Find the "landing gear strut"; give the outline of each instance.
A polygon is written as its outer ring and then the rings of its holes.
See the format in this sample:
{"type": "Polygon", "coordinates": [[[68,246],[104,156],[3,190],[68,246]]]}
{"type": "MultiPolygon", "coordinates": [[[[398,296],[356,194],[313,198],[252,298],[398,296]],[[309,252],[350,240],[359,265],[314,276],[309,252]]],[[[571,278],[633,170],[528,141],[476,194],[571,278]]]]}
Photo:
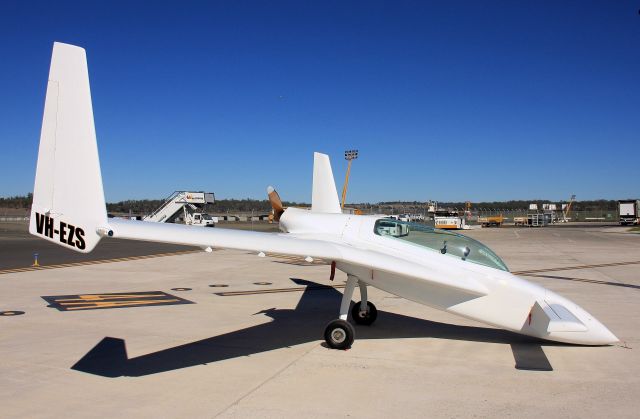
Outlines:
{"type": "Polygon", "coordinates": [[[370,325],[376,320],[377,316],[377,310],[374,304],[368,301],[367,291],[366,284],[358,280],[359,290],[360,288],[361,301],[355,304],[352,308],[351,312],[354,322],[360,325],[370,325]]]}
{"type": "Polygon", "coordinates": [[[341,303],[339,318],[330,322],[325,328],[324,337],[327,344],[330,348],[337,349],[348,349],[354,341],[355,337],[355,329],[347,320],[350,305],[356,284],[359,285],[362,301],[354,305],[351,311],[354,321],[358,324],[365,325],[369,325],[373,323],[377,316],[377,311],[374,305],[367,301],[367,293],[366,284],[358,280],[358,278],[349,274],[341,303]]]}

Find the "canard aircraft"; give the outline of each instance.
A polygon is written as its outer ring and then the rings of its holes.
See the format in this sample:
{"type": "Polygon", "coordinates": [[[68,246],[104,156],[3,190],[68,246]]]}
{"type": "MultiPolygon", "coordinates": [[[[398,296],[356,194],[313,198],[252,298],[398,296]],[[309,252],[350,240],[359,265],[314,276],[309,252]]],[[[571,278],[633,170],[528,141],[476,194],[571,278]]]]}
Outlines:
{"type": "Polygon", "coordinates": [[[429,306],[521,334],[553,341],[589,345],[610,344],[619,341],[603,324],[575,303],[551,291],[513,275],[502,260],[486,246],[468,237],[419,224],[390,219],[382,215],[355,215],[342,213],[328,155],[314,153],[312,204],[310,209],[284,208],[275,190],[269,186],[268,193],[281,234],[223,229],[203,229],[185,225],[144,222],[107,217],[96,139],[85,50],[73,45],[54,43],[46,95],[29,230],[32,234],[78,252],[91,252],[102,238],[114,238],[161,242],[198,246],[208,250],[212,248],[243,249],[262,255],[269,252],[299,256],[307,259],[320,258],[331,263],[331,278],[337,269],[348,275],[337,318],[329,322],[323,333],[328,347],[342,349],[352,346],[355,335],[354,327],[348,321],[348,314],[358,325],[371,325],[377,318],[376,306],[366,298],[368,286],[429,306]],[[360,291],[361,301],[350,307],[355,287],[360,291]]]}

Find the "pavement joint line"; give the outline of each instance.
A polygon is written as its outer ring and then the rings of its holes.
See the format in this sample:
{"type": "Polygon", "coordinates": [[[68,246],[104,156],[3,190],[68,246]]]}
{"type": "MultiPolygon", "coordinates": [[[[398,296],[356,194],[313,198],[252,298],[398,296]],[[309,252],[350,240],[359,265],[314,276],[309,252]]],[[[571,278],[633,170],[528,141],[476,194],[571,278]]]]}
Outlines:
{"type": "Polygon", "coordinates": [[[517,275],[522,275],[532,273],[537,273],[558,271],[567,270],[576,270],[593,268],[604,267],[623,266],[625,265],[640,264],[640,261],[627,261],[629,262],[624,262],[606,263],[600,264],[584,265],[564,267],[549,268],[532,270],[514,271],[510,273],[517,275]]]}
{"type": "Polygon", "coordinates": [[[552,275],[530,274],[524,274],[524,276],[540,278],[567,280],[595,284],[607,285],[623,287],[638,289],[640,289],[640,286],[632,284],[625,283],[618,281],[606,281],[590,279],[583,278],[567,277],[558,276],[552,275]]]}
{"type": "Polygon", "coordinates": [[[173,252],[146,255],[134,256],[115,258],[86,261],[49,265],[43,265],[35,267],[25,267],[0,270],[0,275],[5,274],[44,270],[91,265],[128,261],[148,259],[168,256],[172,256],[196,253],[200,252],[200,250],[185,250],[173,252]]]}
{"type": "Polygon", "coordinates": [[[228,411],[235,406],[239,405],[242,401],[256,392],[266,385],[268,383],[279,376],[285,371],[305,357],[312,351],[317,347],[321,345],[317,343],[313,345],[310,345],[310,348],[299,356],[268,377],[263,381],[243,395],[237,399],[232,403],[222,410],[214,415],[214,418],[216,418],[228,411]]]}
{"type": "Polygon", "coordinates": [[[315,286],[313,285],[301,287],[294,287],[275,289],[248,290],[244,291],[234,291],[214,293],[216,295],[225,297],[230,296],[236,296],[257,295],[273,293],[295,292],[299,292],[307,290],[324,290],[332,288],[337,289],[345,288],[346,284],[339,284],[337,285],[327,285],[315,286]]]}

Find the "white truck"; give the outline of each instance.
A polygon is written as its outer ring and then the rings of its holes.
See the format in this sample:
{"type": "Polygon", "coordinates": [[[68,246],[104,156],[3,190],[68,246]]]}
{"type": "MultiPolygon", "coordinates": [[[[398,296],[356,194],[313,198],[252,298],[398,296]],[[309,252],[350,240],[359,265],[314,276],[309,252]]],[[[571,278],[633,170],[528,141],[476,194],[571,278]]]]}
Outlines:
{"type": "Polygon", "coordinates": [[[184,224],[191,225],[207,227],[215,227],[215,225],[218,221],[218,217],[212,217],[211,215],[204,213],[190,213],[185,210],[184,215],[184,224]]]}
{"type": "Polygon", "coordinates": [[[640,200],[620,200],[619,203],[619,219],[620,225],[638,225],[640,222],[640,200]]]}

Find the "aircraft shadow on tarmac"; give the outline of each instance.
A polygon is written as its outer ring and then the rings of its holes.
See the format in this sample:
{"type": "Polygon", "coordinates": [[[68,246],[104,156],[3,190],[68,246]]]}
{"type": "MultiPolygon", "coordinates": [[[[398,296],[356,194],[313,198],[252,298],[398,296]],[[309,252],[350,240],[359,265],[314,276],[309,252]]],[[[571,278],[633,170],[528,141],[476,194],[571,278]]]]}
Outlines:
{"type": "MultiPolygon", "coordinates": [[[[132,376],[137,377],[190,367],[292,346],[321,339],[324,328],[329,321],[335,318],[342,294],[332,287],[301,279],[291,278],[296,284],[307,286],[295,309],[278,309],[272,308],[255,313],[270,316],[273,321],[133,358],[128,358],[124,339],[106,337],[70,368],[74,370],[106,377],[132,376]]],[[[498,329],[452,325],[385,312],[379,312],[376,322],[373,326],[356,326],[356,340],[373,339],[430,338],[506,344],[511,345],[517,369],[544,371],[553,371],[552,367],[541,346],[559,345],[498,329]]]]}

